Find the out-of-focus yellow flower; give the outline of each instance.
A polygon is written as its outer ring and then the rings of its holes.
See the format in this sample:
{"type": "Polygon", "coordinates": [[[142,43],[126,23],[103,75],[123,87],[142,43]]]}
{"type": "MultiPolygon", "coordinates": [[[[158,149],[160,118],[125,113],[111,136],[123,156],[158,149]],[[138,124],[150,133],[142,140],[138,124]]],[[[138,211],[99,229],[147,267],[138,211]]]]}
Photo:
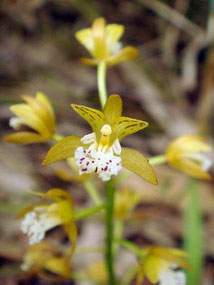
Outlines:
{"type": "Polygon", "coordinates": [[[121,48],[121,44],[119,41],[124,32],[124,25],[112,24],[106,25],[105,18],[98,18],[93,22],[92,27],[78,31],[75,35],[77,39],[89,52],[93,58],[93,59],[86,58],[82,58],[82,60],[85,64],[94,65],[98,65],[101,61],[105,61],[109,65],[115,65],[121,62],[132,59],[136,58],[139,54],[138,50],[134,47],[128,46],[122,49],[121,48]]]}
{"type": "Polygon", "coordinates": [[[106,264],[102,261],[97,261],[89,266],[86,271],[87,276],[91,279],[95,281],[97,285],[98,284],[103,285],[108,283],[108,276],[106,268],[106,264]]]}
{"type": "Polygon", "coordinates": [[[196,178],[203,179],[211,179],[211,176],[207,173],[212,163],[210,159],[203,153],[211,150],[211,147],[204,142],[203,138],[196,135],[185,135],[178,138],[171,142],[166,150],[166,159],[169,164],[174,167],[181,170],[190,175],[196,178]]]}
{"type": "Polygon", "coordinates": [[[44,94],[40,92],[37,92],[36,96],[37,97],[33,98],[29,96],[20,96],[27,103],[16,104],[11,106],[10,109],[17,117],[11,118],[9,123],[11,127],[17,130],[23,125],[33,129],[33,131],[22,131],[15,133],[7,135],[4,138],[5,141],[13,143],[22,144],[43,142],[46,141],[52,137],[55,131],[55,117],[54,112],[52,106],[50,102],[44,94]]]}
{"type": "Polygon", "coordinates": [[[49,199],[54,200],[54,203],[39,203],[31,206],[23,210],[17,217],[17,219],[22,219],[21,226],[21,230],[29,236],[29,242],[32,246],[32,244],[40,242],[44,237],[46,232],[51,229],[59,225],[63,225],[64,228],[72,244],[70,255],[70,257],[72,256],[76,245],[77,233],[77,229],[73,219],[73,202],[71,196],[66,192],[58,188],[50,189],[47,193],[36,192],[32,192],[35,194],[49,199]]]}
{"type": "Polygon", "coordinates": [[[162,285],[173,284],[178,284],[185,285],[185,276],[183,271],[174,271],[174,269],[179,268],[186,269],[190,269],[190,268],[187,262],[187,254],[183,251],[178,249],[172,248],[166,248],[151,246],[147,246],[143,251],[143,257],[140,262],[140,266],[138,276],[138,284],[141,284],[144,278],[146,278],[153,284],[157,283],[162,285]]]}
{"type": "Polygon", "coordinates": [[[132,192],[130,188],[129,187],[125,187],[121,190],[123,191],[118,191],[116,192],[115,201],[115,216],[119,219],[123,219],[121,220],[127,219],[129,218],[132,211],[140,200],[141,198],[140,194],[135,192],[132,192]]]}
{"type": "Polygon", "coordinates": [[[57,170],[56,172],[56,176],[62,180],[67,182],[71,182],[80,183],[88,179],[89,177],[89,175],[88,174],[84,174],[80,176],[79,173],[79,169],[77,165],[76,166],[75,158],[69,158],[68,157],[67,162],[70,168],[70,171],[64,170],[57,170]]]}
{"type": "Polygon", "coordinates": [[[69,260],[66,255],[65,257],[59,249],[52,245],[47,243],[39,243],[28,247],[26,254],[24,256],[24,261],[21,266],[22,271],[28,271],[31,273],[36,273],[43,278],[47,279],[51,281],[62,281],[71,277],[71,269],[69,264],[69,260]],[[47,272],[48,271],[52,274],[48,274],[47,272]]]}
{"type": "Polygon", "coordinates": [[[77,136],[71,136],[63,138],[50,149],[42,165],[47,165],[56,161],[70,157],[75,157],[77,166],[79,167],[79,174],[92,173],[97,173],[100,178],[104,181],[108,181],[112,175],[117,175],[122,166],[137,174],[142,178],[153,184],[158,184],[152,167],[144,156],[135,150],[128,148],[121,148],[120,141],[126,136],[136,132],[146,127],[149,124],[146,122],[121,116],[122,110],[122,101],[119,95],[111,95],[105,104],[103,112],[94,109],[79,105],[72,104],[73,109],[89,123],[92,128],[93,133],[87,135],[82,138],[77,136]],[[89,144],[89,148],[85,146],[89,144]]]}

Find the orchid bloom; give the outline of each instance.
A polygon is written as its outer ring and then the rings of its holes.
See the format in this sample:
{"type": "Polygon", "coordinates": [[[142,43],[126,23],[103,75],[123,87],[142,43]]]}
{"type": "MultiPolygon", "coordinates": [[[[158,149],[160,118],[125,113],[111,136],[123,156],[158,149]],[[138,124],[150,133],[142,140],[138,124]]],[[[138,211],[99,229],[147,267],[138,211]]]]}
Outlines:
{"type": "Polygon", "coordinates": [[[79,167],[79,174],[88,173],[88,174],[95,173],[104,181],[109,181],[112,175],[117,175],[123,166],[149,182],[153,184],[157,184],[157,182],[153,169],[145,157],[135,150],[128,148],[121,148],[120,141],[126,136],[136,132],[144,128],[149,124],[146,122],[121,116],[122,110],[122,101],[119,95],[111,95],[105,104],[103,112],[90,108],[79,105],[72,104],[73,109],[89,123],[92,128],[93,132],[83,137],[73,136],[69,136],[64,138],[54,145],[49,151],[43,162],[43,165],[47,165],[56,161],[70,157],[75,157],[77,166],[79,167]]]}
{"type": "Polygon", "coordinates": [[[28,247],[27,251],[24,256],[24,261],[21,265],[21,270],[39,274],[39,276],[50,281],[62,281],[71,277],[71,271],[69,259],[56,247],[48,243],[38,243],[28,247]],[[53,274],[52,275],[47,273],[47,271],[53,274]]]}
{"type": "Polygon", "coordinates": [[[96,65],[100,63],[100,61],[105,61],[109,65],[115,65],[121,62],[132,59],[136,58],[139,54],[138,50],[136,48],[129,46],[121,49],[121,44],[119,41],[120,37],[124,34],[124,25],[112,24],[106,25],[105,18],[97,18],[93,23],[91,28],[88,28],[78,31],[75,35],[78,41],[83,45],[84,45],[91,55],[93,59],[86,58],[82,58],[82,62],[86,64],[92,65],[96,65]]]}
{"type": "Polygon", "coordinates": [[[35,143],[47,141],[49,139],[54,135],[55,129],[55,117],[54,112],[52,106],[50,102],[44,94],[38,91],[35,98],[28,96],[20,96],[27,103],[16,104],[11,106],[10,109],[17,117],[12,117],[9,122],[9,125],[17,131],[21,126],[26,126],[32,129],[34,131],[21,131],[11,134],[5,136],[4,140],[8,142],[20,144],[35,143]]]}
{"type": "Polygon", "coordinates": [[[211,147],[204,142],[203,138],[196,135],[185,135],[178,138],[171,142],[166,150],[166,159],[169,164],[174,167],[181,170],[186,173],[196,178],[203,179],[211,179],[211,176],[207,173],[213,162],[203,153],[211,150],[211,147]]]}
{"type": "Polygon", "coordinates": [[[161,285],[186,285],[186,278],[184,272],[181,270],[174,270],[177,268],[190,269],[188,264],[186,260],[188,255],[183,251],[178,249],[172,248],[166,248],[151,246],[147,246],[143,251],[143,257],[141,261],[138,276],[138,283],[136,284],[141,284],[145,277],[153,284],[157,283],[161,285]]]}
{"type": "Polygon", "coordinates": [[[29,242],[31,245],[39,242],[45,237],[45,233],[49,230],[59,225],[63,225],[64,228],[68,236],[72,243],[72,246],[70,255],[71,257],[75,248],[77,236],[77,229],[75,224],[73,220],[73,202],[71,196],[66,192],[60,189],[55,188],[50,190],[44,194],[40,192],[32,192],[35,194],[43,197],[49,199],[54,200],[54,203],[42,203],[36,204],[25,209],[17,216],[17,219],[22,219],[21,226],[21,231],[29,236],[29,242]]]}

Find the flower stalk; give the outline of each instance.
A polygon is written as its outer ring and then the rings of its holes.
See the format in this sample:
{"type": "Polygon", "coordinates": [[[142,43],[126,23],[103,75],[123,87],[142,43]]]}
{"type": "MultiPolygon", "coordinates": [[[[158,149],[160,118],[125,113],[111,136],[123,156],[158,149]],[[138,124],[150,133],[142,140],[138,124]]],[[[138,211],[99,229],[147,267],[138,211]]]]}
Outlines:
{"type": "Polygon", "coordinates": [[[107,201],[106,206],[106,264],[109,276],[109,284],[114,285],[116,284],[114,271],[113,264],[113,238],[113,223],[114,203],[114,199],[115,189],[114,185],[113,180],[111,180],[106,183],[106,197],[107,201]]]}
{"type": "Polygon", "coordinates": [[[92,199],[95,204],[96,205],[98,206],[102,204],[102,201],[97,191],[96,190],[96,189],[92,183],[90,182],[92,181],[86,180],[83,183],[83,184],[86,190],[92,199]]]}
{"type": "Polygon", "coordinates": [[[149,158],[149,163],[152,165],[157,165],[162,164],[166,162],[166,158],[165,155],[160,155],[156,156],[149,158]]]}
{"type": "Polygon", "coordinates": [[[106,63],[103,59],[98,65],[97,72],[98,92],[100,101],[102,108],[103,109],[107,99],[107,95],[106,80],[106,74],[107,68],[106,63]]]}

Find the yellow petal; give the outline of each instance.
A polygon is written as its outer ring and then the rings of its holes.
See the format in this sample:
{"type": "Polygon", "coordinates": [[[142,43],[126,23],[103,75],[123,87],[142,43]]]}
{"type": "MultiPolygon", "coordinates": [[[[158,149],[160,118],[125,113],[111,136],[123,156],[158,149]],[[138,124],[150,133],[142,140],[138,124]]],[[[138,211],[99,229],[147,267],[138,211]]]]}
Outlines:
{"type": "Polygon", "coordinates": [[[95,133],[97,137],[97,140],[99,140],[100,136],[100,130],[103,125],[105,121],[103,113],[95,109],[87,107],[81,105],[71,104],[72,108],[84,119],[87,121],[92,128],[92,129],[95,133]]]}
{"type": "Polygon", "coordinates": [[[89,51],[92,56],[93,56],[94,44],[94,43],[92,35],[92,30],[89,28],[81,30],[76,33],[75,34],[76,39],[89,51]]]}
{"type": "MultiPolygon", "coordinates": [[[[65,278],[69,278],[71,275],[71,269],[70,269],[68,261],[63,257],[52,257],[45,262],[44,267],[46,270],[50,271],[50,272],[65,278]]],[[[57,281],[59,281],[59,279],[54,279],[57,281]]]]}
{"type": "Polygon", "coordinates": [[[144,277],[144,270],[142,266],[140,266],[137,276],[137,285],[141,285],[143,281],[144,277]]]}
{"type": "Polygon", "coordinates": [[[199,136],[195,135],[185,135],[180,137],[179,137],[171,142],[169,145],[169,146],[166,151],[166,154],[169,158],[170,157],[173,155],[177,155],[177,152],[183,153],[188,152],[194,152],[207,151],[211,150],[211,147],[207,144],[205,142],[203,138],[199,136]]]}
{"type": "MultiPolygon", "coordinates": [[[[73,202],[71,197],[69,193],[59,188],[54,188],[45,193],[43,195],[44,198],[48,198],[54,200],[59,203],[59,202],[66,201],[71,205],[71,209],[73,206],[73,202]]],[[[68,217],[68,215],[69,215],[69,216],[68,220],[69,220],[71,219],[72,215],[70,215],[69,214],[70,213],[66,213],[68,217]]],[[[63,220],[63,221],[67,221],[67,220],[63,220]]],[[[66,219],[67,219],[67,217],[65,218],[66,219]]]]}
{"type": "Polygon", "coordinates": [[[102,59],[106,57],[108,51],[106,50],[105,41],[105,19],[103,18],[98,18],[93,22],[92,29],[92,34],[94,45],[93,56],[98,59],[102,59]]]}
{"type": "Polygon", "coordinates": [[[37,92],[36,95],[37,100],[43,104],[49,111],[52,117],[55,118],[55,115],[52,104],[51,103],[45,95],[45,94],[41,92],[37,92]]]}
{"type": "Polygon", "coordinates": [[[143,155],[136,151],[132,149],[126,148],[122,148],[121,156],[122,160],[122,166],[123,166],[129,170],[140,176],[140,177],[153,184],[158,184],[157,180],[152,167],[151,166],[148,161],[143,155]]]}
{"type": "Polygon", "coordinates": [[[122,101],[120,96],[115,94],[111,95],[110,95],[104,107],[104,112],[105,118],[108,124],[112,125],[112,124],[117,118],[121,116],[122,110],[122,101]]]}
{"type": "Polygon", "coordinates": [[[176,159],[169,162],[170,164],[171,165],[176,168],[181,170],[189,175],[190,175],[196,178],[201,179],[205,179],[209,180],[212,179],[210,175],[207,172],[203,171],[199,164],[194,162],[194,161],[188,159],[176,160],[176,159]]]}
{"type": "Polygon", "coordinates": [[[83,145],[80,140],[81,138],[82,137],[74,136],[69,136],[64,138],[58,142],[50,149],[43,162],[43,165],[47,165],[54,162],[70,157],[73,157],[76,149],[80,146],[84,146],[83,145]]]}
{"type": "Polygon", "coordinates": [[[46,110],[49,114],[49,119],[48,117],[47,125],[49,126],[50,132],[54,133],[55,129],[55,113],[53,107],[51,103],[48,99],[44,94],[45,93],[39,92],[36,93],[36,98],[39,102],[45,106],[46,110]]]}
{"type": "Polygon", "coordinates": [[[14,114],[24,120],[25,124],[33,129],[37,131],[41,134],[45,134],[49,132],[48,131],[45,124],[44,123],[38,115],[34,113],[33,109],[28,105],[26,104],[18,104],[10,106],[10,109],[14,114]]]}
{"type": "Polygon", "coordinates": [[[69,222],[64,224],[63,225],[65,230],[67,234],[69,239],[71,242],[71,248],[69,252],[68,258],[71,259],[75,250],[76,246],[77,238],[77,228],[76,224],[72,221],[69,222]]]}
{"type": "Polygon", "coordinates": [[[154,256],[148,256],[143,263],[143,267],[144,273],[147,278],[152,284],[156,284],[158,282],[158,278],[161,271],[165,269],[169,266],[169,263],[158,257],[154,256]]]}
{"type": "Polygon", "coordinates": [[[53,121],[53,119],[49,111],[46,107],[46,105],[42,104],[40,101],[35,98],[28,96],[21,96],[22,99],[26,101],[31,108],[35,115],[39,117],[42,121],[46,128],[45,132],[43,133],[50,133],[49,137],[50,136],[53,134],[55,127],[53,121]]]}
{"type": "Polygon", "coordinates": [[[93,66],[95,66],[99,64],[100,60],[87,58],[82,58],[80,59],[82,63],[93,66]]]}
{"type": "Polygon", "coordinates": [[[106,45],[108,50],[111,50],[112,48],[119,39],[120,39],[124,32],[124,26],[122,25],[114,24],[110,24],[106,26],[106,36],[105,41],[106,39],[106,45]]]}
{"type": "Polygon", "coordinates": [[[189,270],[190,268],[190,267],[186,260],[187,256],[188,255],[184,252],[180,250],[176,249],[169,249],[158,247],[157,247],[152,250],[152,251],[154,255],[163,259],[171,263],[174,263],[184,269],[189,270]]]}
{"type": "Polygon", "coordinates": [[[114,122],[113,129],[113,141],[117,138],[118,138],[120,142],[125,136],[132,134],[148,126],[148,123],[140,120],[133,119],[126,117],[120,117],[114,122]]]}
{"type": "Polygon", "coordinates": [[[31,132],[19,132],[15,133],[4,136],[4,141],[6,141],[12,143],[22,144],[33,143],[43,142],[43,141],[47,140],[47,138],[35,133],[31,132]]]}
{"type": "Polygon", "coordinates": [[[17,220],[24,218],[25,215],[30,212],[34,210],[34,208],[41,206],[48,206],[48,204],[44,203],[37,203],[33,205],[32,205],[28,207],[27,207],[20,212],[15,218],[17,220]]]}
{"type": "Polygon", "coordinates": [[[129,46],[124,48],[114,55],[110,57],[107,58],[107,65],[111,66],[114,65],[118,64],[125,61],[137,58],[139,56],[139,52],[136,48],[129,46]]]}

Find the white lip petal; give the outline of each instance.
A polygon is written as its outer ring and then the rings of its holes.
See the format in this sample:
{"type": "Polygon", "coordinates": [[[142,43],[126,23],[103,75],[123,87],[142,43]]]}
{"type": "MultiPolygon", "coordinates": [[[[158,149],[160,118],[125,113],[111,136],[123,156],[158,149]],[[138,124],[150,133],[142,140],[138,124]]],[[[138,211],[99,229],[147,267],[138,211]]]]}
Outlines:
{"type": "Polygon", "coordinates": [[[186,283],[186,277],[184,272],[180,270],[178,271],[173,271],[172,269],[169,269],[162,271],[159,276],[159,285],[185,285],[186,283]]]}
{"type": "Polygon", "coordinates": [[[189,153],[184,156],[187,159],[189,159],[199,164],[202,170],[206,172],[209,170],[212,165],[212,161],[205,153],[201,152],[191,152],[193,153],[189,153]]]}
{"type": "Polygon", "coordinates": [[[20,128],[22,124],[23,125],[25,124],[24,120],[18,117],[13,117],[11,118],[10,118],[9,122],[9,126],[14,129],[16,130],[20,128]]]}
{"type": "Polygon", "coordinates": [[[29,239],[29,244],[31,245],[39,242],[44,238],[46,231],[60,224],[61,223],[60,219],[55,218],[48,214],[46,207],[37,207],[32,211],[27,213],[21,223],[21,228],[22,232],[28,235],[29,239]]]}
{"type": "Polygon", "coordinates": [[[103,152],[102,150],[90,149],[83,149],[83,147],[78,147],[75,152],[75,157],[77,165],[79,168],[79,173],[80,175],[86,173],[90,174],[95,173],[97,173],[99,177],[100,178],[104,181],[109,181],[112,175],[117,175],[119,170],[122,168],[121,162],[121,158],[114,155],[111,149],[107,152],[103,152]]]}

